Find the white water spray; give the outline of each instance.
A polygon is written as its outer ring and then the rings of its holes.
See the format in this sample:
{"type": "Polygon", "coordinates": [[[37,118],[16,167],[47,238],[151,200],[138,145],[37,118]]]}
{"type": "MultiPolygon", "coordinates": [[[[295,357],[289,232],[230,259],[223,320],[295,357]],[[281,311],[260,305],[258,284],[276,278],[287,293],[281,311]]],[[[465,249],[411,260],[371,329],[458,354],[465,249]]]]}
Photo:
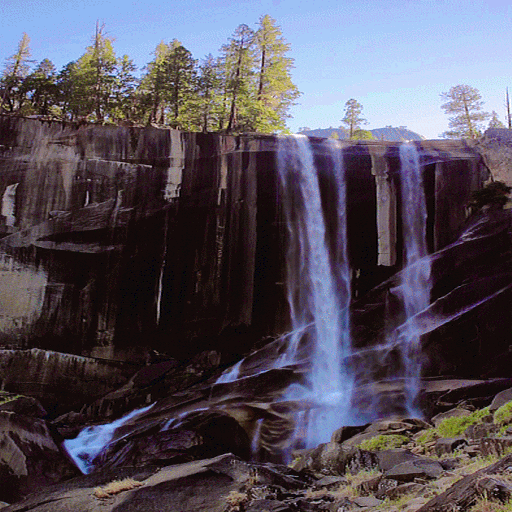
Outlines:
{"type": "Polygon", "coordinates": [[[402,201],[403,234],[405,258],[405,267],[402,273],[402,280],[398,290],[402,300],[405,312],[405,322],[400,328],[399,341],[404,368],[406,386],[405,390],[407,413],[412,414],[419,414],[414,402],[419,394],[421,371],[421,333],[416,316],[428,307],[430,302],[431,282],[431,262],[428,253],[426,238],[427,213],[421,166],[419,160],[419,155],[414,143],[402,144],[400,150],[402,201]]]}
{"type": "Polygon", "coordinates": [[[226,383],[233,382],[238,379],[243,360],[242,359],[226,371],[216,380],[215,384],[226,383]]]}
{"type": "Polygon", "coordinates": [[[309,378],[310,390],[306,397],[315,407],[310,411],[307,432],[307,445],[312,446],[328,440],[335,429],[350,421],[350,405],[353,380],[345,364],[345,359],[350,353],[349,311],[350,293],[350,270],[348,264],[346,243],[345,192],[343,167],[339,149],[332,140],[326,143],[326,150],[334,177],[338,210],[336,217],[337,233],[333,244],[336,248],[335,257],[331,258],[317,170],[309,141],[305,136],[281,137],[278,152],[278,166],[282,184],[284,208],[289,232],[289,242],[287,256],[287,275],[288,297],[293,333],[283,361],[289,364],[296,362],[303,334],[308,324],[313,324],[308,331],[308,341],[312,351],[312,366],[309,378]]]}
{"type": "Polygon", "coordinates": [[[109,424],[91,426],[83,429],[75,439],[69,439],[64,441],[63,445],[66,450],[79,469],[85,474],[90,473],[94,467],[93,462],[94,458],[109,444],[113,437],[115,430],[136,416],[149,410],[153,405],[138,409],[133,411],[121,418],[109,424]]]}

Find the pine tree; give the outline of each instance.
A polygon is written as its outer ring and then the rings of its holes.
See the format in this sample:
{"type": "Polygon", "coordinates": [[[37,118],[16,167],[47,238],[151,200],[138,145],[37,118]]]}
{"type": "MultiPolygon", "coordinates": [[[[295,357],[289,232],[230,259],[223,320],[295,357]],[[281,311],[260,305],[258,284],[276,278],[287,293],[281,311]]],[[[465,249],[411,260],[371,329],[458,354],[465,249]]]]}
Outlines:
{"type": "Polygon", "coordinates": [[[146,66],[146,73],[142,78],[138,92],[144,111],[149,111],[148,123],[168,124],[175,128],[188,129],[198,129],[198,125],[193,122],[193,111],[197,110],[194,106],[197,89],[197,80],[196,61],[192,58],[192,54],[178,40],[174,40],[167,46],[162,40],[154,51],[155,59],[146,66]]]}
{"type": "Polygon", "coordinates": [[[207,132],[215,130],[222,118],[223,105],[222,104],[222,83],[221,64],[210,53],[203,61],[199,68],[199,73],[197,83],[197,97],[196,112],[197,118],[196,123],[203,132],[207,132]]]}
{"type": "Polygon", "coordinates": [[[475,88],[465,85],[458,85],[453,87],[447,92],[441,94],[442,99],[447,100],[442,106],[446,114],[453,114],[449,119],[449,126],[452,130],[445,132],[444,136],[451,138],[476,138],[479,134],[482,128],[481,123],[489,118],[489,114],[482,110],[483,103],[479,91],[475,88]]]}
{"type": "Polygon", "coordinates": [[[76,62],[72,61],[65,65],[59,72],[56,77],[57,99],[57,109],[58,113],[63,120],[74,120],[79,114],[79,105],[74,100],[75,81],[74,79],[76,62]]]}
{"type": "Polygon", "coordinates": [[[165,120],[164,104],[166,71],[166,56],[169,50],[165,43],[162,40],[156,47],[154,52],[155,58],[146,66],[146,72],[141,81],[138,92],[141,99],[143,111],[149,109],[148,123],[158,123],[163,124],[165,120]]]}
{"type": "Polygon", "coordinates": [[[266,14],[259,19],[259,28],[255,35],[256,48],[258,59],[258,72],[257,113],[254,127],[257,131],[272,132],[284,130],[289,108],[300,94],[297,88],[292,82],[290,72],[293,67],[293,59],[285,56],[290,50],[290,45],[284,39],[280,28],[276,25],[276,21],[266,14]]]}
{"type": "Polygon", "coordinates": [[[23,89],[25,90],[31,105],[31,112],[40,115],[47,116],[51,114],[53,108],[58,102],[58,90],[56,82],[57,76],[56,69],[53,63],[48,59],[43,59],[31,74],[27,76],[23,83],[23,89]]]}
{"type": "Polygon", "coordinates": [[[166,79],[165,86],[165,95],[168,106],[168,124],[174,128],[185,129],[192,129],[193,121],[188,115],[187,110],[187,105],[193,102],[196,94],[196,80],[197,76],[196,67],[196,62],[192,57],[191,52],[184,47],[179,41],[173,40],[169,46],[169,50],[166,55],[165,64],[166,79]]]}
{"type": "Polygon", "coordinates": [[[491,116],[491,118],[489,122],[488,128],[505,128],[505,126],[500,120],[496,111],[492,111],[491,116]]]}
{"type": "Polygon", "coordinates": [[[254,100],[254,67],[255,63],[254,42],[254,31],[242,23],[235,31],[228,44],[222,47],[225,87],[225,99],[229,109],[226,128],[227,132],[236,131],[246,131],[250,126],[250,114],[251,100],[254,100]]]}
{"type": "Polygon", "coordinates": [[[21,109],[24,99],[21,88],[23,81],[29,73],[30,67],[30,48],[29,50],[30,37],[24,32],[22,38],[18,45],[17,52],[7,59],[1,82],[2,94],[0,104],[0,113],[3,111],[13,112],[21,109]]]}
{"type": "Polygon", "coordinates": [[[112,112],[114,119],[118,121],[123,120],[132,121],[136,115],[136,98],[135,93],[138,82],[133,73],[136,71],[136,67],[132,60],[126,54],[117,61],[117,70],[113,86],[112,99],[112,112]]]}
{"type": "Polygon", "coordinates": [[[72,110],[79,116],[92,121],[102,122],[107,118],[112,119],[113,95],[116,73],[117,60],[113,46],[113,39],[104,35],[104,26],[97,25],[92,45],[86,48],[86,52],[76,62],[72,69],[73,93],[71,100],[72,110]]]}
{"type": "Polygon", "coordinates": [[[349,99],[345,105],[345,115],[342,121],[348,128],[349,132],[349,138],[353,139],[356,131],[361,129],[361,126],[369,123],[361,115],[363,108],[361,104],[354,99],[349,99]]]}

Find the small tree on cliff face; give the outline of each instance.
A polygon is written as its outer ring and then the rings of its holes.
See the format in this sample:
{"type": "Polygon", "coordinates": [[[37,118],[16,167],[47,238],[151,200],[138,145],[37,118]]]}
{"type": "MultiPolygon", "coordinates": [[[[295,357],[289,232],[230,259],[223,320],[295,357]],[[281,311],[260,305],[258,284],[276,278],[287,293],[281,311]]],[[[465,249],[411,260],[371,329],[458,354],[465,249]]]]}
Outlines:
{"type": "Polygon", "coordinates": [[[453,87],[447,92],[441,94],[442,99],[447,100],[442,106],[446,114],[451,115],[449,122],[450,130],[444,133],[444,137],[455,138],[476,138],[479,134],[482,128],[481,123],[489,118],[489,114],[482,110],[483,103],[479,91],[475,88],[465,85],[458,85],[453,87]]]}
{"type": "Polygon", "coordinates": [[[363,108],[361,104],[354,99],[349,99],[345,105],[345,115],[342,121],[349,129],[349,138],[353,140],[355,132],[361,129],[361,126],[369,123],[361,115],[363,108]]]}

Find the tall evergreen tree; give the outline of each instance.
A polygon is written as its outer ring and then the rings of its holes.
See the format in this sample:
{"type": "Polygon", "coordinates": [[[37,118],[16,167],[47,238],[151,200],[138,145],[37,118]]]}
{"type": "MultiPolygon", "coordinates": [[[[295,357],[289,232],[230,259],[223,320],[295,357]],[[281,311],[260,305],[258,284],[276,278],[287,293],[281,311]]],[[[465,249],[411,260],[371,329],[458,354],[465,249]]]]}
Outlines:
{"type": "Polygon", "coordinates": [[[505,126],[499,118],[497,113],[496,111],[492,111],[491,116],[489,123],[488,128],[505,128],[505,126]]]}
{"type": "Polygon", "coordinates": [[[58,102],[58,91],[56,81],[57,75],[55,65],[48,59],[43,59],[38,65],[31,74],[27,76],[23,83],[23,88],[28,96],[30,101],[32,113],[45,116],[49,115],[54,107],[58,102]]]}
{"type": "Polygon", "coordinates": [[[165,43],[162,40],[156,47],[154,52],[155,58],[146,66],[146,72],[141,81],[138,92],[141,99],[142,107],[142,111],[149,109],[148,123],[157,123],[164,124],[165,118],[164,105],[166,81],[166,57],[169,50],[165,43]]]}
{"type": "Polygon", "coordinates": [[[97,25],[92,45],[86,48],[86,52],[77,60],[73,68],[72,78],[74,82],[74,88],[72,101],[73,109],[79,116],[96,121],[103,122],[106,117],[111,117],[112,99],[116,77],[117,60],[113,46],[113,39],[108,37],[104,33],[104,26],[97,25]]]}
{"type": "Polygon", "coordinates": [[[188,129],[192,128],[193,123],[187,112],[187,106],[193,102],[196,94],[196,62],[192,57],[191,52],[185,48],[179,41],[174,40],[170,43],[165,64],[166,77],[165,94],[168,105],[168,124],[175,128],[188,129]]]}
{"type": "Polygon", "coordinates": [[[362,125],[368,124],[367,120],[362,117],[361,115],[363,107],[358,101],[352,98],[347,101],[345,105],[345,115],[342,121],[348,128],[349,132],[349,138],[353,140],[356,131],[361,129],[362,125]]]}
{"type": "Polygon", "coordinates": [[[56,78],[57,98],[58,110],[61,118],[64,119],[74,120],[80,113],[80,107],[78,103],[74,101],[75,79],[75,72],[76,62],[72,61],[65,65],[59,72],[56,78]]]}
{"type": "Polygon", "coordinates": [[[203,132],[208,132],[216,129],[222,116],[222,80],[221,69],[218,61],[209,53],[199,67],[199,71],[197,83],[197,124],[203,132]]]}
{"type": "Polygon", "coordinates": [[[292,82],[290,72],[293,67],[293,59],[285,56],[290,50],[290,44],[286,42],[282,35],[281,29],[276,25],[276,21],[266,14],[259,19],[259,28],[255,35],[256,46],[258,61],[258,86],[257,97],[258,113],[255,127],[258,131],[271,132],[284,129],[289,107],[293,104],[294,100],[298,98],[300,94],[297,88],[292,82]]]}
{"type": "Polygon", "coordinates": [[[251,127],[250,116],[251,99],[254,101],[254,71],[255,63],[254,40],[254,31],[244,24],[243,24],[238,26],[228,44],[221,47],[225,77],[225,95],[229,108],[226,130],[229,132],[246,130],[251,127]]]}
{"type": "Polygon", "coordinates": [[[30,67],[30,37],[24,32],[21,40],[19,41],[16,53],[8,58],[4,70],[1,82],[1,88],[2,90],[0,104],[0,113],[3,111],[13,112],[21,108],[24,100],[22,93],[22,83],[29,73],[30,67]]]}
{"type": "Polygon", "coordinates": [[[199,128],[192,120],[194,114],[189,114],[189,108],[193,110],[192,104],[194,103],[197,92],[197,80],[196,61],[192,58],[192,54],[177,39],[166,45],[162,40],[154,51],[155,58],[146,66],[146,73],[141,80],[138,92],[144,111],[149,112],[147,119],[149,123],[168,124],[175,128],[188,129],[199,128]]]}
{"type": "Polygon", "coordinates": [[[446,114],[453,114],[449,119],[449,127],[452,129],[444,133],[445,137],[456,138],[476,138],[479,134],[482,128],[481,123],[489,118],[489,114],[482,110],[483,104],[480,93],[477,89],[467,85],[458,85],[453,87],[447,92],[441,94],[442,99],[447,100],[442,106],[446,114]]]}
{"type": "Polygon", "coordinates": [[[132,60],[126,54],[117,61],[117,70],[113,86],[112,101],[112,111],[114,119],[118,121],[123,120],[133,121],[135,117],[137,108],[135,93],[138,81],[134,74],[136,67],[132,60]]]}

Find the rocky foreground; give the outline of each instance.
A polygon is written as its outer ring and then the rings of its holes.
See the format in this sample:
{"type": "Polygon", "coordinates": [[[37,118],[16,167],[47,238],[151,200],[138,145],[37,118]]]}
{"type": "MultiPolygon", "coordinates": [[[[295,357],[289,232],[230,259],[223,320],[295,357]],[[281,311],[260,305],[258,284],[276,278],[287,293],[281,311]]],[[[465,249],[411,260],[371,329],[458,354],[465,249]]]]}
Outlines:
{"type": "MultiPolygon", "coordinates": [[[[459,398],[464,388],[465,397],[457,406],[426,421],[417,419],[391,418],[360,426],[342,427],[334,433],[330,442],[309,450],[296,450],[289,465],[266,462],[251,462],[231,453],[171,465],[164,463],[171,445],[192,448],[212,444],[212,439],[202,438],[197,430],[179,429],[163,443],[145,447],[145,460],[130,464],[100,468],[89,475],[81,476],[62,451],[54,427],[43,419],[44,409],[33,399],[3,393],[0,408],[0,452],[1,498],[7,501],[21,500],[2,509],[6,512],[15,511],[59,512],[102,511],[174,511],[262,512],[323,511],[334,512],[374,510],[414,512],[466,510],[484,511],[501,510],[512,497],[512,401],[512,387],[488,398],[489,406],[478,409],[471,405],[486,400],[485,393],[506,380],[458,388],[459,398]]],[[[438,406],[445,399],[456,396],[456,391],[438,396],[438,406]]],[[[224,445],[215,448],[222,452],[224,445]]]]}

